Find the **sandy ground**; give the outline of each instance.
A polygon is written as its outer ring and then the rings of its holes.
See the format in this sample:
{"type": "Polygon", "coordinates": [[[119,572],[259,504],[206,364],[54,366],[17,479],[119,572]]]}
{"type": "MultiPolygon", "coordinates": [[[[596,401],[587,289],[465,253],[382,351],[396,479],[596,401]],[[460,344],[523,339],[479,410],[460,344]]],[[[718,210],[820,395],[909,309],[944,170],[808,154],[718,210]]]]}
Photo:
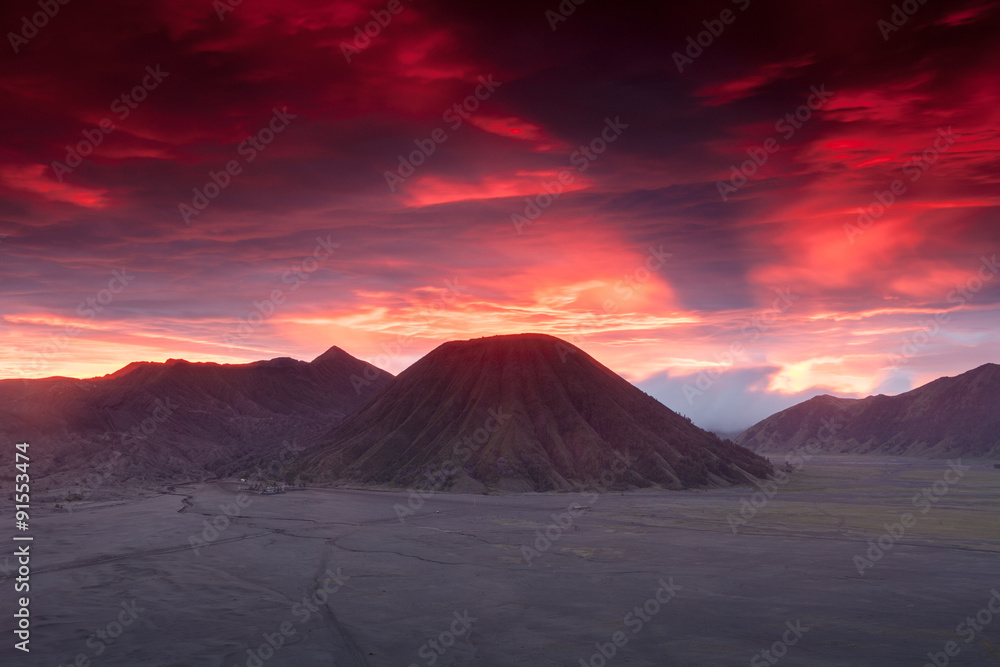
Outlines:
{"type": "MultiPolygon", "coordinates": [[[[947,665],[1000,664],[1000,613],[980,614],[979,631],[956,634],[958,623],[984,609],[1000,583],[1000,472],[989,462],[976,462],[956,480],[944,461],[826,457],[809,461],[769,498],[748,488],[695,492],[640,492],[596,496],[579,494],[432,495],[400,522],[396,511],[414,499],[405,492],[309,490],[249,498],[239,517],[222,519],[238,498],[235,485],[224,483],[176,488],[178,494],[32,513],[31,654],[13,650],[13,578],[3,579],[0,665],[312,666],[591,665],[922,665],[953,640],[959,652],[947,665]],[[889,548],[860,575],[856,561],[879,536],[889,548]],[[884,531],[909,511],[915,520],[898,539],[884,531]],[[755,513],[733,531],[729,520],[739,516],[742,501],[758,503],[755,513]],[[926,488],[936,499],[923,514],[912,498],[926,488]],[[218,533],[204,530],[206,520],[221,527],[218,533]],[[191,537],[205,541],[194,551],[191,537]]],[[[11,546],[0,554],[3,567],[16,567],[11,546]]]]}

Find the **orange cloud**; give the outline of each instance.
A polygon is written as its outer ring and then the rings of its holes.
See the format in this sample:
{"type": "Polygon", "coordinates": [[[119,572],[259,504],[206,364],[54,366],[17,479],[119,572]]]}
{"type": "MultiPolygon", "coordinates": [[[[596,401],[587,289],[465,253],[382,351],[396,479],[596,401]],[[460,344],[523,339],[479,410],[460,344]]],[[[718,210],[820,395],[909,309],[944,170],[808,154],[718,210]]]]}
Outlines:
{"type": "MultiPolygon", "coordinates": [[[[508,174],[488,176],[476,182],[433,176],[417,176],[413,182],[403,186],[405,199],[409,206],[420,207],[446,203],[514,197],[533,197],[545,192],[544,183],[558,182],[558,171],[519,172],[508,174]]],[[[573,182],[562,185],[562,194],[585,189],[592,183],[575,173],[573,182]]]]}
{"type": "Polygon", "coordinates": [[[54,179],[48,165],[36,164],[17,167],[7,167],[0,171],[0,177],[5,185],[11,188],[37,194],[51,201],[65,202],[86,208],[100,209],[108,206],[107,190],[101,189],[90,189],[77,186],[67,183],[61,183],[54,179]]]}

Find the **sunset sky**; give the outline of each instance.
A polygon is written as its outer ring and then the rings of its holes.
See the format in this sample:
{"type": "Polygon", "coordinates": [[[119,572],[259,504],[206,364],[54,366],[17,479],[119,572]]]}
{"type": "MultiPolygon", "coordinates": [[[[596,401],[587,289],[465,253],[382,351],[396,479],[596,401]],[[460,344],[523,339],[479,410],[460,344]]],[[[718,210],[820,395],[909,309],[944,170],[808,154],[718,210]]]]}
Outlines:
{"type": "Polygon", "coordinates": [[[896,393],[1000,359],[1000,39],[1000,2],[892,2],[721,0],[709,3],[505,2],[243,0],[55,3],[47,17],[36,1],[14,0],[0,8],[2,117],[0,148],[0,377],[97,376],[134,361],[174,358],[235,363],[285,356],[311,360],[334,344],[395,374],[444,341],[531,330],[564,337],[701,426],[735,431],[814,394],[896,393]]]}

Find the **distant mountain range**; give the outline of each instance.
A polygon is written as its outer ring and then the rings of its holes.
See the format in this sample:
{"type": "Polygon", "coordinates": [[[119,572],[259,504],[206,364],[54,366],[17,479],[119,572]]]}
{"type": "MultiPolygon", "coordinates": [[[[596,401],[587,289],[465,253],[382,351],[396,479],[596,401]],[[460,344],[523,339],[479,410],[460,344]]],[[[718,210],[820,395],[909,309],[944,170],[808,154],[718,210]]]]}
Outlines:
{"type": "Polygon", "coordinates": [[[135,362],[108,376],[89,379],[0,380],[0,440],[31,443],[33,490],[59,492],[128,486],[150,487],[250,473],[306,483],[351,483],[473,491],[496,489],[528,491],[571,490],[597,483],[609,490],[652,486],[673,489],[739,484],[774,472],[769,462],[754,452],[782,453],[810,444],[825,452],[941,457],[1000,457],[1000,366],[988,364],[953,378],[945,377],[901,395],[846,399],[822,395],[771,416],[730,441],[700,429],[569,343],[538,333],[449,342],[438,347],[395,378],[336,347],[309,363],[286,358],[236,365],[169,360],[163,363],[135,362]]]}
{"type": "Polygon", "coordinates": [[[102,486],[93,471],[106,481],[137,483],[199,479],[280,457],[281,462],[293,461],[305,441],[342,421],[393,379],[391,375],[334,347],[310,363],[286,358],[236,365],[169,360],[164,363],[135,362],[108,376],[89,379],[56,378],[0,381],[0,439],[6,442],[30,442],[33,476],[46,475],[49,486],[102,486]]]}
{"type": "Polygon", "coordinates": [[[989,363],[955,377],[943,377],[908,392],[895,396],[876,395],[861,399],[844,399],[826,395],[816,397],[775,414],[754,425],[737,438],[738,443],[759,452],[787,452],[809,443],[827,453],[847,453],[934,457],[1000,457],[1000,366],[989,363]]]}
{"type": "Polygon", "coordinates": [[[601,479],[609,489],[656,486],[673,489],[746,483],[748,473],[761,478],[773,472],[770,464],[750,451],[703,430],[638,389],[576,347],[549,335],[521,334],[444,343],[403,372],[353,418],[328,433],[326,441],[304,457],[296,472],[309,480],[345,480],[401,486],[433,486],[469,490],[491,487],[524,491],[570,490],[601,479]]]}

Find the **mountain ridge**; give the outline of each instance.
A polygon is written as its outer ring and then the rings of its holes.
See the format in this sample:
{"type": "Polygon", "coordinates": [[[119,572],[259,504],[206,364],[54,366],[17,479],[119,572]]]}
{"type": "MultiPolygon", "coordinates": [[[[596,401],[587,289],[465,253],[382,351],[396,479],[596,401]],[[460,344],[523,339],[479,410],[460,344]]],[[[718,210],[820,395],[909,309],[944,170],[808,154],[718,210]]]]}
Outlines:
{"type": "Polygon", "coordinates": [[[309,362],[284,357],[241,364],[223,364],[172,359],[162,362],[133,362],[105,376],[83,379],[61,377],[0,380],[0,437],[12,441],[32,443],[34,473],[48,478],[52,485],[71,484],[80,472],[114,460],[115,470],[107,475],[109,482],[131,481],[138,484],[201,479],[234,471],[269,457],[275,452],[290,447],[343,420],[388,382],[391,375],[336,348],[309,362]],[[351,377],[361,375],[371,378],[365,386],[356,386],[351,377]]]}
{"type": "Polygon", "coordinates": [[[857,399],[835,397],[826,394],[812,398],[766,418],[740,434],[736,441],[758,452],[781,452],[793,449],[814,437],[824,420],[837,424],[836,433],[821,446],[825,453],[871,454],[944,458],[958,456],[1000,458],[1000,365],[987,363],[955,376],[945,376],[893,397],[882,394],[857,399]]]}

